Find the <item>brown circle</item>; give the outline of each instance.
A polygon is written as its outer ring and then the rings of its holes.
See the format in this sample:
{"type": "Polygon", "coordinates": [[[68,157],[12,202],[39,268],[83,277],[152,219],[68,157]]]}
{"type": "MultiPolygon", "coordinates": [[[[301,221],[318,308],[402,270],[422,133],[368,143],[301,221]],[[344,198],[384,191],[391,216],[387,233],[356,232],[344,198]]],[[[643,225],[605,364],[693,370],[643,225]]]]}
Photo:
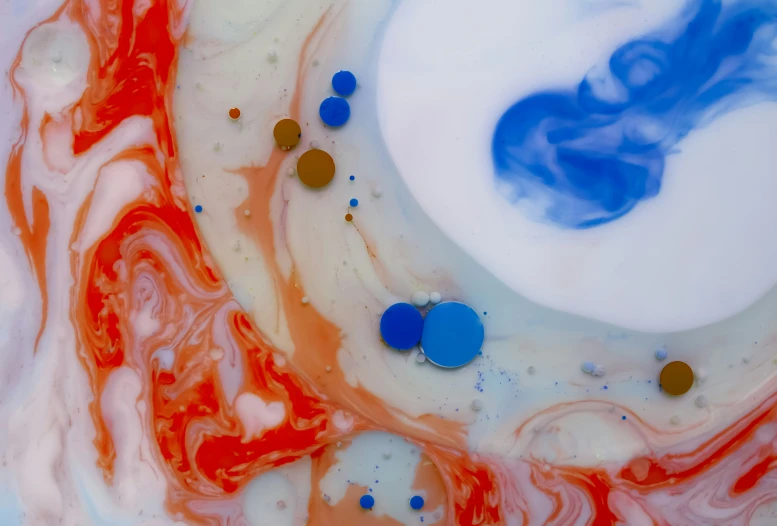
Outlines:
{"type": "Polygon", "coordinates": [[[331,156],[322,150],[314,150],[306,151],[299,159],[297,165],[297,172],[301,181],[306,185],[313,188],[320,188],[327,185],[333,179],[335,172],[335,164],[331,156]]]}
{"type": "Polygon", "coordinates": [[[288,149],[292,148],[299,143],[301,135],[301,128],[297,122],[291,119],[283,119],[276,124],[274,128],[273,133],[276,142],[281,148],[288,149]]]}
{"type": "Polygon", "coordinates": [[[234,107],[236,108],[231,108],[228,113],[230,118],[233,120],[235,120],[239,119],[241,115],[241,110],[240,112],[239,108],[234,107]]]}
{"type": "Polygon", "coordinates": [[[353,215],[349,213],[345,215],[345,220],[348,222],[352,221],[353,217],[353,215]]]}
{"type": "Polygon", "coordinates": [[[666,365],[661,371],[659,380],[661,387],[666,393],[676,396],[682,395],[688,392],[692,387],[694,380],[694,375],[693,371],[689,365],[680,361],[675,361],[666,365]]]}

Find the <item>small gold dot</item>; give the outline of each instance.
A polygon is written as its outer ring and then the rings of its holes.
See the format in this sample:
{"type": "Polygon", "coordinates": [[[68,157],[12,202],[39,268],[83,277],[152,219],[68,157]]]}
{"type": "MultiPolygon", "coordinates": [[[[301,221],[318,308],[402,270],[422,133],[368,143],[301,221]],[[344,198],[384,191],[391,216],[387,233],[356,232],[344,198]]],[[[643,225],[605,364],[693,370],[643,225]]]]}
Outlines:
{"type": "Polygon", "coordinates": [[[353,215],[349,213],[345,215],[345,220],[348,222],[352,221],[353,217],[353,215]]]}
{"type": "Polygon", "coordinates": [[[239,119],[241,115],[241,111],[239,110],[240,109],[235,107],[230,109],[228,113],[230,118],[233,120],[237,120],[239,119]]]}

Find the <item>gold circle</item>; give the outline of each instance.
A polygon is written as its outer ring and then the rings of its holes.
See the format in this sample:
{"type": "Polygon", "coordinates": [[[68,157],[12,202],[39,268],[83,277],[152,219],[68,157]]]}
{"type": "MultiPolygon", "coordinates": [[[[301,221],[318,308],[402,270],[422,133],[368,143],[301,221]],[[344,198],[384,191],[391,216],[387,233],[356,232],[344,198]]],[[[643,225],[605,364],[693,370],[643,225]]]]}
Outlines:
{"type": "Polygon", "coordinates": [[[298,161],[297,166],[297,172],[300,179],[305,185],[314,188],[320,188],[326,186],[333,178],[335,174],[335,164],[331,156],[322,150],[309,150],[302,155],[298,161]]]}
{"type": "Polygon", "coordinates": [[[352,221],[353,217],[353,215],[349,213],[345,215],[345,220],[348,222],[352,221]]]}
{"type": "Polygon", "coordinates": [[[273,131],[274,138],[276,142],[281,148],[288,149],[292,148],[299,143],[301,135],[301,129],[298,123],[291,119],[283,119],[276,124],[273,131]]]}
{"type": "Polygon", "coordinates": [[[694,379],[694,375],[693,371],[689,365],[680,361],[675,361],[666,365],[661,371],[659,380],[662,390],[671,395],[677,396],[685,394],[691,389],[694,379]]]}
{"type": "Polygon", "coordinates": [[[236,108],[231,108],[228,113],[230,118],[233,120],[235,120],[239,119],[241,115],[241,110],[240,112],[239,108],[234,107],[236,108]]]}

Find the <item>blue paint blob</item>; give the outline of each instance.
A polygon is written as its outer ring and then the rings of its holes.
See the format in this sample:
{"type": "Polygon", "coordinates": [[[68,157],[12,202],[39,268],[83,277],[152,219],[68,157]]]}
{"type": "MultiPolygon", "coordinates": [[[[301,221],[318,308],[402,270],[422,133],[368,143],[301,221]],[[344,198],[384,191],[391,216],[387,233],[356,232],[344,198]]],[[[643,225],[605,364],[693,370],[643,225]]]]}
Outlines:
{"type": "Polygon", "coordinates": [[[331,127],[338,127],[344,125],[348,120],[350,116],[350,106],[346,100],[338,97],[327,97],[321,104],[319,110],[320,117],[325,124],[331,127]]]}
{"type": "Polygon", "coordinates": [[[353,198],[349,201],[349,205],[352,207],[357,207],[359,203],[357,199],[353,198]]]}
{"type": "Polygon", "coordinates": [[[387,345],[398,350],[407,350],[413,348],[420,341],[424,325],[424,321],[421,314],[416,307],[407,303],[398,303],[391,306],[383,313],[380,324],[380,331],[383,339],[387,345]]]}
{"type": "Polygon", "coordinates": [[[353,175],[352,174],[349,178],[350,181],[354,181],[355,180],[355,176],[353,175]]]}
{"type": "Polygon", "coordinates": [[[410,505],[413,510],[419,510],[423,508],[425,502],[424,500],[421,496],[415,495],[417,496],[413,496],[410,500],[410,505]]]}
{"type": "Polygon", "coordinates": [[[668,355],[668,353],[666,349],[662,348],[657,350],[656,349],[655,355],[656,359],[660,361],[662,361],[666,359],[668,355]]]}
{"type": "Polygon", "coordinates": [[[361,507],[366,510],[370,510],[374,507],[375,501],[374,497],[368,494],[366,494],[360,497],[359,503],[361,507]]]}
{"type": "Polygon", "coordinates": [[[498,191],[510,202],[521,209],[533,220],[549,222],[563,228],[585,229],[610,222],[628,213],[639,203],[659,194],[667,157],[677,150],[678,143],[696,128],[702,127],[728,112],[777,98],[777,67],[770,57],[775,54],[771,44],[777,35],[777,3],[769,0],[743,0],[723,6],[721,0],[689,0],[683,15],[655,33],[631,40],[617,49],[606,64],[592,69],[580,83],[572,87],[534,93],[514,104],[500,117],[492,141],[492,154],[498,191]],[[537,203],[549,203],[538,212],[537,203]]]}
{"type": "Polygon", "coordinates": [[[336,73],[332,79],[332,86],[335,92],[343,96],[349,96],[355,91],[357,83],[356,78],[352,72],[343,70],[336,73]]]}
{"type": "Polygon", "coordinates": [[[439,366],[450,368],[459,367],[468,363],[478,355],[484,340],[484,327],[476,312],[467,305],[457,302],[445,302],[437,305],[429,311],[424,321],[421,345],[428,360],[439,366]]]}
{"type": "Polygon", "coordinates": [[[200,205],[196,205],[194,209],[196,213],[201,213],[203,211],[203,207],[200,205]]]}
{"type": "Polygon", "coordinates": [[[622,416],[622,420],[624,420],[624,421],[628,418],[625,416],[626,415],[622,416]]]}

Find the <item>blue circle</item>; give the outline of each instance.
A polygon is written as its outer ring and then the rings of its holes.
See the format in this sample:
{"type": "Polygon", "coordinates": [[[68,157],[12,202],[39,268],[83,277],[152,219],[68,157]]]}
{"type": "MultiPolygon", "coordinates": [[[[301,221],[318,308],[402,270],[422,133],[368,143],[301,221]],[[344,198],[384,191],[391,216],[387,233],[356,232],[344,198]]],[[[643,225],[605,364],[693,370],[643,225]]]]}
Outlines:
{"type": "Polygon", "coordinates": [[[368,494],[366,494],[360,497],[359,503],[361,507],[362,508],[367,510],[372,509],[375,503],[375,498],[368,494]]]}
{"type": "Polygon", "coordinates": [[[356,180],[355,179],[355,176],[353,175],[352,175],[348,178],[352,181],[356,180]]]}
{"type": "Polygon", "coordinates": [[[380,324],[380,329],[381,335],[386,344],[391,347],[398,350],[407,350],[413,348],[420,341],[424,325],[424,321],[418,309],[412,305],[407,303],[398,303],[391,306],[383,313],[380,324]]]}
{"type": "Polygon", "coordinates": [[[451,368],[459,367],[468,363],[478,355],[484,340],[484,327],[476,312],[467,305],[457,302],[443,302],[431,309],[424,320],[421,345],[425,355],[434,364],[442,367],[451,368]]]}
{"type": "Polygon", "coordinates": [[[200,205],[196,205],[195,208],[195,212],[197,213],[201,213],[203,211],[203,207],[200,205]]]}
{"type": "Polygon", "coordinates": [[[349,120],[350,114],[350,107],[347,101],[339,97],[328,97],[320,104],[319,113],[321,118],[325,124],[331,127],[338,127],[343,125],[349,120]]]}
{"type": "Polygon", "coordinates": [[[332,79],[332,86],[335,92],[343,96],[351,95],[356,90],[356,78],[352,72],[343,70],[336,73],[332,79]]]}
{"type": "Polygon", "coordinates": [[[411,508],[415,510],[419,510],[423,508],[425,502],[423,498],[421,496],[415,495],[417,496],[413,496],[410,500],[410,504],[411,508]]]}
{"type": "Polygon", "coordinates": [[[353,198],[349,201],[349,205],[352,207],[357,207],[359,203],[357,199],[353,198]]]}

